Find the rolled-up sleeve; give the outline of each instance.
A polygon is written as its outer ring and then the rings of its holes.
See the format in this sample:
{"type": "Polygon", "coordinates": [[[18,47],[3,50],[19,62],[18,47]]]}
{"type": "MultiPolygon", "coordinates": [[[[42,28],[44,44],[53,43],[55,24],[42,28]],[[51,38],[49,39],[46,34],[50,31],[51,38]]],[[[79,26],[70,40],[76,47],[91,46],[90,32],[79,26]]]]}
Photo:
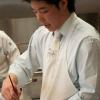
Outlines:
{"type": "Polygon", "coordinates": [[[18,80],[18,85],[21,87],[23,87],[26,83],[31,81],[32,79],[33,74],[39,67],[40,66],[37,59],[37,54],[35,48],[35,43],[36,39],[35,38],[33,42],[33,35],[30,40],[28,48],[23,54],[18,57],[14,63],[10,66],[9,73],[12,73],[16,75],[18,80]]]}
{"type": "Polygon", "coordinates": [[[16,75],[17,77],[19,86],[21,86],[21,87],[26,83],[30,81],[32,77],[32,71],[31,73],[32,67],[29,68],[28,66],[30,66],[29,61],[27,57],[27,51],[22,55],[10,66],[9,73],[12,73],[16,75]]]}

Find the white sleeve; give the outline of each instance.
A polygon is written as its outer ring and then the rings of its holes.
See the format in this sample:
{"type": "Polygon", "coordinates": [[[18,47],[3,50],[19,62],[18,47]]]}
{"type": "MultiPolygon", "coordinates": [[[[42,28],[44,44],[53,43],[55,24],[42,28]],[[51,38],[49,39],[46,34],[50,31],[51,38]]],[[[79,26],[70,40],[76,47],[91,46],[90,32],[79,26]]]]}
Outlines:
{"type": "Polygon", "coordinates": [[[0,31],[0,36],[1,34],[0,38],[0,42],[2,43],[0,43],[4,51],[4,53],[7,57],[7,59],[9,62],[10,65],[17,57],[17,56],[21,55],[20,54],[19,50],[17,46],[14,42],[4,31],[0,31]]]}
{"type": "Polygon", "coordinates": [[[87,38],[89,39],[85,39],[80,46],[77,57],[77,65],[79,78],[78,81],[80,86],[80,90],[74,95],[67,100],[100,100],[100,41],[96,40],[97,39],[87,38]]]}
{"type": "Polygon", "coordinates": [[[20,54],[20,52],[17,46],[14,42],[14,41],[9,38],[8,37],[6,44],[7,42],[6,47],[8,51],[9,56],[8,54],[9,63],[12,64],[15,60],[20,54]]]}
{"type": "Polygon", "coordinates": [[[11,65],[9,71],[9,73],[12,73],[16,75],[17,77],[19,86],[22,87],[24,84],[25,86],[25,83],[29,82],[32,78],[32,69],[33,71],[31,63],[29,59],[30,59],[28,53],[28,51],[26,51],[20,56],[19,56],[17,60],[12,64],[11,65]]]}
{"type": "Polygon", "coordinates": [[[36,50],[36,46],[38,45],[36,41],[37,41],[37,37],[34,35],[33,35],[30,40],[28,47],[28,48],[23,54],[18,57],[18,59],[16,59],[14,63],[10,66],[9,73],[12,73],[16,75],[17,77],[19,86],[22,87],[31,80],[32,80],[33,73],[40,67],[40,65],[38,61],[37,54],[39,51],[36,50]]]}

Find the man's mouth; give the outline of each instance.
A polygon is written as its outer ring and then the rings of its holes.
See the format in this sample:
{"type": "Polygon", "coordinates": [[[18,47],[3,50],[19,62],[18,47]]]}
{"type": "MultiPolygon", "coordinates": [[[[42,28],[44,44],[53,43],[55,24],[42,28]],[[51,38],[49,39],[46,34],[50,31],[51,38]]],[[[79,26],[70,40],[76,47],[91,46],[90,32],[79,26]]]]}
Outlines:
{"type": "Polygon", "coordinates": [[[44,24],[45,27],[50,27],[50,24],[44,24]]]}

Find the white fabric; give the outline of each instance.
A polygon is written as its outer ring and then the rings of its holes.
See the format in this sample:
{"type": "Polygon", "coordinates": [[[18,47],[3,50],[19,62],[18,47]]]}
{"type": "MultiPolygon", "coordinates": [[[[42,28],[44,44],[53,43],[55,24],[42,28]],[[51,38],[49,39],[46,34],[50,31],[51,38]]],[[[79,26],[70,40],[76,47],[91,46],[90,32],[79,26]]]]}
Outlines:
{"type": "Polygon", "coordinates": [[[10,64],[17,58],[18,55],[19,57],[20,53],[14,42],[8,37],[10,36],[6,36],[8,35],[2,31],[0,31],[0,78],[1,80],[5,77],[8,72],[10,64]]]}
{"type": "Polygon", "coordinates": [[[19,85],[22,86],[26,83],[32,79],[32,74],[40,67],[41,67],[43,72],[43,76],[41,94],[40,100],[99,100],[100,94],[100,86],[99,88],[100,80],[99,81],[100,73],[99,75],[100,67],[100,43],[99,36],[97,32],[93,27],[77,17],[75,13],[73,13],[68,20],[64,23],[62,27],[58,30],[63,36],[60,43],[60,48],[61,49],[56,52],[56,57],[55,55],[51,55],[49,51],[53,40],[53,37],[52,32],[48,31],[44,26],[40,27],[33,35],[30,41],[29,46],[26,52],[22,55],[21,55],[20,59],[15,62],[11,67],[9,73],[15,73],[18,78],[19,85]],[[69,81],[71,78],[72,83],[77,89],[79,91],[72,95],[67,98],[67,94],[69,93],[69,90],[65,90],[67,89],[69,84],[67,84],[67,76],[69,73],[69,81]],[[55,61],[55,63],[52,63],[51,60],[55,61]]]}
{"type": "Polygon", "coordinates": [[[70,96],[74,95],[76,91],[77,91],[75,87],[70,79],[68,72],[67,73],[67,65],[65,65],[65,61],[60,62],[60,60],[61,60],[59,56],[60,44],[60,35],[59,33],[55,33],[53,37],[53,41],[51,41],[51,46],[44,51],[45,53],[44,58],[48,58],[44,60],[46,61],[45,62],[44,64],[45,68],[44,69],[46,70],[43,70],[44,74],[43,75],[43,82],[41,94],[41,100],[58,100],[59,97],[59,100],[63,100],[69,97],[70,96]],[[62,66],[61,70],[59,67],[61,67],[62,66]],[[62,80],[62,82],[59,81],[62,80]],[[66,66],[66,67],[62,67],[65,66],[66,66]]]}

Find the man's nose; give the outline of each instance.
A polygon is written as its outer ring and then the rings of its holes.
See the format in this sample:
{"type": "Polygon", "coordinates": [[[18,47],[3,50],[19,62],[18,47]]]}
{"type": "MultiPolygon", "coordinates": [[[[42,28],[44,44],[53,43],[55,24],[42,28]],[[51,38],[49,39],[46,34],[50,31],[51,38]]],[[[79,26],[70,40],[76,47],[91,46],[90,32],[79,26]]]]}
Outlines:
{"type": "Polygon", "coordinates": [[[43,14],[39,13],[38,14],[37,12],[36,17],[39,22],[43,22],[44,21],[44,17],[43,14]]]}

